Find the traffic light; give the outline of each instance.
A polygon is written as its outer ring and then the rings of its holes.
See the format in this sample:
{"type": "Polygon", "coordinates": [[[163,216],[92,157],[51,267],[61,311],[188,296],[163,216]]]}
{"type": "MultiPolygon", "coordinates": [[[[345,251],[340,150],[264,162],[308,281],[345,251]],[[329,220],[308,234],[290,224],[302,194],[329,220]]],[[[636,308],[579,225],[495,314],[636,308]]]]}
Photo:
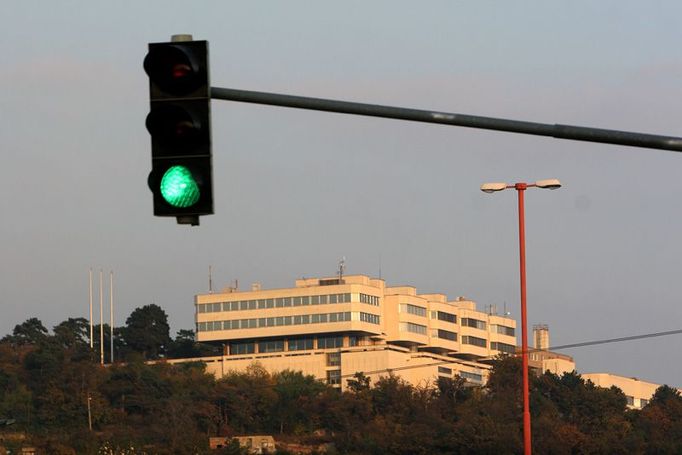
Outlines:
{"type": "Polygon", "coordinates": [[[144,61],[144,68],[149,77],[150,89],[150,112],[146,119],[146,126],[151,136],[152,160],[152,169],[147,182],[153,194],[154,216],[174,216],[180,224],[199,225],[199,216],[213,214],[210,95],[208,41],[189,41],[149,43],[149,51],[144,61]]]}

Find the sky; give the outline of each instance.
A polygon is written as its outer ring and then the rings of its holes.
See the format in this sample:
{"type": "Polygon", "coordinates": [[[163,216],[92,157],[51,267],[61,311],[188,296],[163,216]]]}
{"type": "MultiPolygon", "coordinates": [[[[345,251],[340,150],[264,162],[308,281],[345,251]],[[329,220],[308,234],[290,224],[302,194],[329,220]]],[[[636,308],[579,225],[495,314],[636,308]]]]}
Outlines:
{"type": "MultiPolygon", "coordinates": [[[[108,273],[113,270],[116,325],[122,325],[133,309],[155,302],[168,313],[172,331],[193,328],[193,295],[208,292],[210,265],[214,289],[260,282],[264,288],[290,287],[298,277],[334,276],[340,259],[346,257],[346,273],[382,277],[390,285],[410,284],[423,293],[439,292],[474,299],[482,309],[491,304],[519,319],[518,233],[515,191],[485,194],[478,189],[483,182],[525,182],[558,177],[564,186],[556,191],[529,189],[526,194],[528,323],[549,325],[552,346],[682,329],[680,262],[682,155],[672,152],[213,100],[212,106],[215,215],[202,217],[200,227],[178,226],[172,218],[154,218],[147,176],[151,168],[150,139],[143,123],[149,109],[148,79],[141,66],[149,43],[169,40],[172,34],[187,33],[210,43],[212,86],[326,98],[484,116],[682,136],[682,56],[679,1],[453,1],[123,2],[26,0],[5,2],[0,32],[3,63],[0,73],[0,337],[31,316],[50,328],[69,317],[88,316],[88,273],[93,268],[97,302],[99,269],[105,272],[104,296],[108,296],[108,273]]],[[[579,372],[606,372],[682,387],[681,335],[563,350],[575,358],[579,372]]]]}

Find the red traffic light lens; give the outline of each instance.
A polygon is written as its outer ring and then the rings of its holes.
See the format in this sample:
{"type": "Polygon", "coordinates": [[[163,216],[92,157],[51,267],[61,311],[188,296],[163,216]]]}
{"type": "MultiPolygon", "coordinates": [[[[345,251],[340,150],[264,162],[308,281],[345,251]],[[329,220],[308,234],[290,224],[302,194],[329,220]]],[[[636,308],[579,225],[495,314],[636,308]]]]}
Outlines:
{"type": "Polygon", "coordinates": [[[178,63],[173,66],[171,73],[173,78],[177,80],[188,76],[192,74],[192,70],[190,66],[183,63],[178,63]]]}

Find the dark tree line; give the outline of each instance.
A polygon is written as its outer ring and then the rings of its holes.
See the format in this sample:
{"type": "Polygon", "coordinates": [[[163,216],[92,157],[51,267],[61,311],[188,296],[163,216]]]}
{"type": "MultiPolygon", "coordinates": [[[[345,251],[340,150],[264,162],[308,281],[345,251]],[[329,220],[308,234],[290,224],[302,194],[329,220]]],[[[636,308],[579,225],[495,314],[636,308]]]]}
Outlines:
{"type": "MultiPolygon", "coordinates": [[[[93,453],[146,453],[173,454],[208,453],[208,437],[250,434],[273,434],[276,439],[316,445],[331,442],[331,453],[358,454],[509,454],[522,453],[521,361],[510,356],[496,360],[486,387],[473,387],[462,378],[437,378],[430,387],[415,387],[392,375],[373,382],[361,373],[348,380],[348,390],[342,393],[311,377],[289,370],[272,375],[256,364],[244,372],[230,374],[219,380],[206,373],[203,363],[193,362],[173,365],[163,362],[148,365],[147,359],[200,356],[210,353],[210,348],[195,343],[192,331],[180,331],[174,340],[169,337],[167,319],[160,307],[136,309],[115,335],[117,354],[128,361],[101,368],[98,353],[89,346],[89,327],[85,319],[68,319],[48,331],[38,319],[30,319],[16,326],[12,334],[0,339],[0,421],[10,419],[14,424],[0,427],[0,436],[25,432],[30,442],[51,454],[93,453]],[[103,447],[122,449],[108,452],[103,447]],[[122,451],[133,446],[135,451],[122,451]]],[[[618,388],[602,389],[574,373],[558,376],[548,373],[532,379],[531,398],[534,449],[536,453],[569,454],[682,454],[682,398],[677,390],[663,385],[642,410],[627,410],[625,396],[618,388]]],[[[241,453],[239,448],[233,445],[222,453],[241,453]]]]}
{"type": "MultiPolygon", "coordinates": [[[[208,356],[218,354],[215,347],[195,342],[193,330],[179,330],[175,339],[171,338],[167,315],[158,305],[150,304],[134,310],[126,320],[125,326],[114,328],[114,355],[116,361],[126,361],[130,355],[140,356],[145,360],[155,360],[165,358],[182,358],[208,356]]],[[[100,339],[103,338],[103,347],[105,362],[111,363],[111,329],[108,323],[93,325],[93,349],[90,353],[90,328],[87,318],[70,318],[54,327],[52,336],[38,318],[31,318],[15,327],[12,334],[4,337],[0,341],[15,346],[43,346],[52,345],[77,351],[87,357],[100,354],[100,339]]]]}

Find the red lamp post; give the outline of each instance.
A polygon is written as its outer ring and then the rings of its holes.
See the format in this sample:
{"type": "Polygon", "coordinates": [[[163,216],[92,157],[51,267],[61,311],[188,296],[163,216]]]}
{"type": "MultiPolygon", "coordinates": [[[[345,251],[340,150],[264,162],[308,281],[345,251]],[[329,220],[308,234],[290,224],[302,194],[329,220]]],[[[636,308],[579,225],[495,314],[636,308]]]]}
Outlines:
{"type": "Polygon", "coordinates": [[[534,187],[550,189],[557,189],[562,186],[558,179],[539,180],[532,184],[522,182],[511,185],[504,183],[486,183],[481,186],[482,192],[491,193],[512,188],[517,189],[518,200],[520,276],[521,317],[522,333],[523,401],[523,410],[524,454],[531,455],[531,426],[529,396],[528,357],[527,328],[526,281],[525,229],[525,220],[524,193],[527,188],[534,187]]]}

